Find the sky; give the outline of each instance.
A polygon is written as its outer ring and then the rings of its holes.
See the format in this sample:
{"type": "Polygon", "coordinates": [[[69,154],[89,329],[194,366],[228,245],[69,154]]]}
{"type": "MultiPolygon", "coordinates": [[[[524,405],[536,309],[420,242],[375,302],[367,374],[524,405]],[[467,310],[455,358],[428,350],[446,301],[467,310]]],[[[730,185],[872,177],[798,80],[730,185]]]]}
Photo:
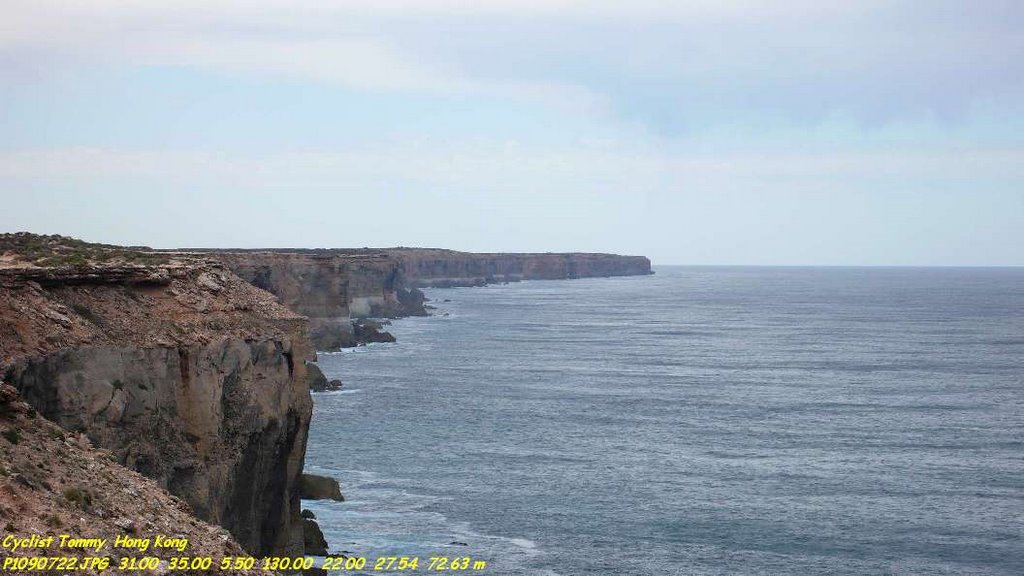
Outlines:
{"type": "Polygon", "coordinates": [[[845,265],[1024,265],[1024,4],[1018,1],[602,0],[5,0],[0,7],[0,230],[65,234],[93,241],[161,247],[303,247],[426,246],[478,251],[597,251],[648,255],[655,264],[845,265]]]}

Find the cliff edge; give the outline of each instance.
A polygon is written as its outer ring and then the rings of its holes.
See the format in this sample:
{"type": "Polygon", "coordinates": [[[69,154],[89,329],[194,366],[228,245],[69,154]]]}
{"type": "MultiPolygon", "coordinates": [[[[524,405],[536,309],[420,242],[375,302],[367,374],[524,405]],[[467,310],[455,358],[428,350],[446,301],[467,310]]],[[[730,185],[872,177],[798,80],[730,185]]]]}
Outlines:
{"type": "Polygon", "coordinates": [[[216,258],[240,277],[276,295],[282,304],[310,318],[310,337],[318,350],[331,350],[365,341],[388,341],[360,337],[357,326],[353,330],[353,320],[368,318],[391,318],[427,314],[424,295],[417,287],[481,286],[490,283],[540,279],[568,279],[652,274],[651,265],[647,257],[583,253],[504,253],[486,254],[422,248],[358,249],[291,249],[211,250],[183,249],[181,254],[204,254],[216,258]]]}
{"type": "Polygon", "coordinates": [[[108,450],[118,462],[145,475],[188,503],[199,518],[225,527],[249,553],[264,555],[302,554],[302,523],[299,514],[299,487],[312,404],[306,381],[306,361],[315,359],[304,318],[277,303],[273,296],[247,283],[215,260],[93,244],[61,237],[22,234],[0,234],[0,373],[36,411],[68,430],[85,434],[95,445],[108,450]]]}
{"type": "Polygon", "coordinates": [[[369,318],[390,318],[413,315],[426,315],[421,293],[407,289],[399,262],[386,254],[371,251],[354,253],[330,250],[280,251],[253,250],[249,251],[218,251],[210,253],[237,275],[256,286],[274,294],[283,305],[309,318],[309,336],[318,350],[331,350],[356,344],[367,339],[360,333],[361,325],[354,325],[353,320],[369,318]]]}
{"type": "Polygon", "coordinates": [[[408,283],[413,286],[428,287],[478,286],[492,283],[534,280],[575,279],[579,278],[647,275],[652,274],[650,259],[642,256],[628,256],[598,253],[471,253],[440,249],[408,248],[391,248],[384,252],[400,261],[408,283]]]}

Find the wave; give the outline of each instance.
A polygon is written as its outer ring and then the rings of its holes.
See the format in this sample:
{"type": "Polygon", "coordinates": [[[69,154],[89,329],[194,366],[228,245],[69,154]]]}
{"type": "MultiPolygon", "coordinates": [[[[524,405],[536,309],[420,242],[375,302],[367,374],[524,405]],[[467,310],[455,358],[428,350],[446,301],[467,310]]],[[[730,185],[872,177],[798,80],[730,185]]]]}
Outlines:
{"type": "Polygon", "coordinates": [[[343,502],[323,501],[303,501],[303,507],[312,510],[333,551],[344,551],[369,558],[398,554],[423,558],[433,556],[468,556],[487,561],[488,571],[513,576],[559,576],[556,572],[527,566],[536,558],[544,554],[536,542],[527,538],[499,536],[475,530],[469,522],[455,520],[431,508],[444,499],[410,491],[398,486],[403,479],[389,480],[372,471],[338,470],[311,465],[310,469],[318,473],[328,473],[342,480],[347,500],[343,502]]]}

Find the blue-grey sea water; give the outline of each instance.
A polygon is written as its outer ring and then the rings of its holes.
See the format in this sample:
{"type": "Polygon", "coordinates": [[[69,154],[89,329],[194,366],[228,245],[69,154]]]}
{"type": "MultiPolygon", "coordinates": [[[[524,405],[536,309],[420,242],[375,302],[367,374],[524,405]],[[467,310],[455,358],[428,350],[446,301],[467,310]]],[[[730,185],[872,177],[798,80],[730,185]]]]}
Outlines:
{"type": "Polygon", "coordinates": [[[323,371],[346,382],[343,392],[316,394],[306,469],[339,477],[348,502],[306,502],[317,515],[332,550],[358,555],[469,556],[486,561],[489,575],[832,574],[1024,574],[1024,269],[772,268],[660,267],[656,276],[533,282],[428,291],[437,315],[396,321],[390,328],[399,341],[319,356],[323,371]]]}

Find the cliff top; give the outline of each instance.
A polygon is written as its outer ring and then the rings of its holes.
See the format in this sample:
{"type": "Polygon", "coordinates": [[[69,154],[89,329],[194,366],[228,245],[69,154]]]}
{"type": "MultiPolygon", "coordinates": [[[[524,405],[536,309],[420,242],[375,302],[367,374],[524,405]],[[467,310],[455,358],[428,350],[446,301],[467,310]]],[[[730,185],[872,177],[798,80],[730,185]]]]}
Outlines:
{"type": "Polygon", "coordinates": [[[208,254],[235,253],[269,253],[365,257],[384,257],[396,255],[425,256],[480,256],[484,257],[507,256],[517,257],[554,256],[636,258],[643,257],[597,252],[473,252],[439,248],[402,246],[378,248],[367,247],[355,248],[199,248],[155,249],[144,246],[121,246],[86,242],[75,238],[57,235],[42,235],[25,232],[0,234],[0,268],[7,266],[19,266],[53,267],[73,265],[124,264],[147,265],[172,265],[183,260],[193,259],[208,254]]]}
{"type": "Polygon", "coordinates": [[[187,255],[146,252],[143,248],[129,248],[89,243],[65,237],[21,234],[0,234],[0,368],[22,355],[43,353],[62,348],[94,344],[140,346],[144,347],[203,344],[224,337],[250,338],[282,335],[301,329],[303,317],[280,305],[274,296],[240,279],[216,260],[187,255]]]}
{"type": "Polygon", "coordinates": [[[625,258],[642,258],[642,256],[635,256],[596,252],[472,252],[441,248],[397,246],[399,247],[373,248],[368,247],[358,248],[201,248],[184,248],[164,251],[170,253],[189,254],[256,253],[302,254],[309,255],[369,257],[384,257],[397,255],[466,256],[494,257],[499,256],[524,257],[551,256],[600,257],[625,258]]]}
{"type": "Polygon", "coordinates": [[[156,252],[146,247],[137,246],[127,247],[88,242],[70,237],[57,235],[42,235],[25,232],[0,234],[0,268],[45,268],[103,266],[166,266],[178,263],[173,255],[156,252]]]}

